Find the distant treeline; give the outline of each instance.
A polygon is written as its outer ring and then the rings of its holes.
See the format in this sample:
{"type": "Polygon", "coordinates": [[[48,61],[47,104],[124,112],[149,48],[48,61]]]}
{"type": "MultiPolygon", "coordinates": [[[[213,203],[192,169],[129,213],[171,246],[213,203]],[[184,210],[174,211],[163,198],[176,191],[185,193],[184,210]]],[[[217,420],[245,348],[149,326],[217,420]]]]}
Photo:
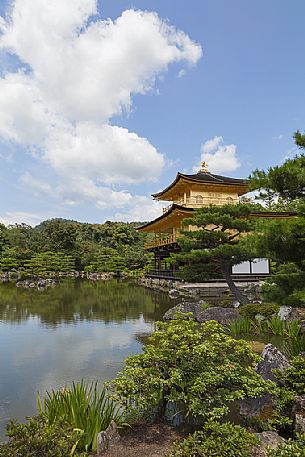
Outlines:
{"type": "Polygon", "coordinates": [[[20,270],[26,275],[33,275],[42,276],[47,273],[60,271],[67,272],[73,270],[84,270],[89,272],[130,271],[143,269],[149,260],[144,251],[144,236],[135,230],[139,223],[106,222],[102,224],[92,224],[62,219],[52,219],[43,222],[35,227],[24,224],[10,225],[6,227],[0,223],[0,269],[2,273],[15,269],[20,270]]]}

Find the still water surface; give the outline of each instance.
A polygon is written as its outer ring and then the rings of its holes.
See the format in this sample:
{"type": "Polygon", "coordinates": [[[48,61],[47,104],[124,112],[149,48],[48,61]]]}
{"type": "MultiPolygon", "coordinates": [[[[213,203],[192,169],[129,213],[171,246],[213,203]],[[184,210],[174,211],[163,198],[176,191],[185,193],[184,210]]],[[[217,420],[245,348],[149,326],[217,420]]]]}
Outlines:
{"type": "Polygon", "coordinates": [[[88,282],[90,281],[67,281],[52,289],[41,291],[34,289],[22,289],[10,284],[0,285],[0,441],[5,437],[5,426],[9,418],[16,418],[23,420],[26,416],[36,413],[36,396],[38,391],[42,393],[47,390],[60,388],[70,383],[81,379],[102,381],[114,378],[123,366],[123,362],[126,357],[141,352],[143,338],[153,331],[155,320],[161,320],[165,311],[175,304],[166,294],[155,292],[125,281],[88,282]]]}

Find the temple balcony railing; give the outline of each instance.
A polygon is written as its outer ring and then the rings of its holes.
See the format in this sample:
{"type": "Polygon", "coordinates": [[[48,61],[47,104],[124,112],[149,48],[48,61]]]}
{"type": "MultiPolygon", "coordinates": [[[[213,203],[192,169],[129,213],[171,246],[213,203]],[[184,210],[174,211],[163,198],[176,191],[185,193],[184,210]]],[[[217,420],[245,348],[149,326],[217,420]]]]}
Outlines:
{"type": "Polygon", "coordinates": [[[170,234],[167,236],[154,239],[156,240],[145,242],[144,244],[144,248],[147,249],[164,246],[176,243],[179,236],[178,234],[170,234]]]}
{"type": "MultiPolygon", "coordinates": [[[[220,206],[230,204],[238,204],[239,202],[238,198],[226,197],[196,196],[191,197],[186,197],[186,199],[183,199],[172,202],[182,207],[195,208],[199,208],[211,205],[216,205],[220,206]]],[[[163,214],[167,212],[171,209],[173,204],[171,204],[164,208],[163,209],[163,214]]]]}

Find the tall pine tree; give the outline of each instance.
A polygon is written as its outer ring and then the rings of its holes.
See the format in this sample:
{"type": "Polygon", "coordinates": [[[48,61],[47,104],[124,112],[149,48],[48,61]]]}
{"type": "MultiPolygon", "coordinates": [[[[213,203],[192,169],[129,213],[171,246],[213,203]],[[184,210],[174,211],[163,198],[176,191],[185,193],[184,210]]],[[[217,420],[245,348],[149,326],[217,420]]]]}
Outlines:
{"type": "Polygon", "coordinates": [[[223,277],[226,281],[234,297],[242,304],[248,303],[248,299],[243,295],[234,282],[232,275],[232,266],[251,259],[253,256],[249,249],[241,241],[245,235],[252,231],[255,223],[253,219],[250,215],[255,208],[257,212],[257,205],[243,204],[238,205],[229,205],[204,207],[195,211],[193,217],[184,221],[184,224],[191,226],[189,230],[183,232],[183,236],[178,240],[181,247],[181,253],[174,256],[175,261],[179,261],[182,265],[181,269],[182,275],[186,275],[190,278],[192,273],[197,274],[199,269],[202,274],[202,279],[208,279],[218,277],[223,277]],[[196,230],[191,230],[193,226],[196,230]]]}

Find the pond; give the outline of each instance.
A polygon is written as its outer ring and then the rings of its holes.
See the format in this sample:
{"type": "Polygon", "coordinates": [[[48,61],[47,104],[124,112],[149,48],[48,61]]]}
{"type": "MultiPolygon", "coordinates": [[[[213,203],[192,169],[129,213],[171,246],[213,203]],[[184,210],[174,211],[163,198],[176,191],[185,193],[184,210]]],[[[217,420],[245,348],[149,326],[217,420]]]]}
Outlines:
{"type": "Polygon", "coordinates": [[[47,390],[60,388],[70,383],[81,379],[105,381],[113,378],[122,369],[125,357],[140,352],[146,335],[153,332],[155,320],[161,320],[164,312],[176,303],[165,294],[148,289],[126,281],[106,281],[94,282],[82,280],[78,281],[66,281],[55,287],[42,291],[18,288],[12,284],[1,284],[0,289],[0,442],[5,436],[5,426],[10,417],[22,419],[37,412],[36,403],[37,391],[43,393],[47,390]]]}

